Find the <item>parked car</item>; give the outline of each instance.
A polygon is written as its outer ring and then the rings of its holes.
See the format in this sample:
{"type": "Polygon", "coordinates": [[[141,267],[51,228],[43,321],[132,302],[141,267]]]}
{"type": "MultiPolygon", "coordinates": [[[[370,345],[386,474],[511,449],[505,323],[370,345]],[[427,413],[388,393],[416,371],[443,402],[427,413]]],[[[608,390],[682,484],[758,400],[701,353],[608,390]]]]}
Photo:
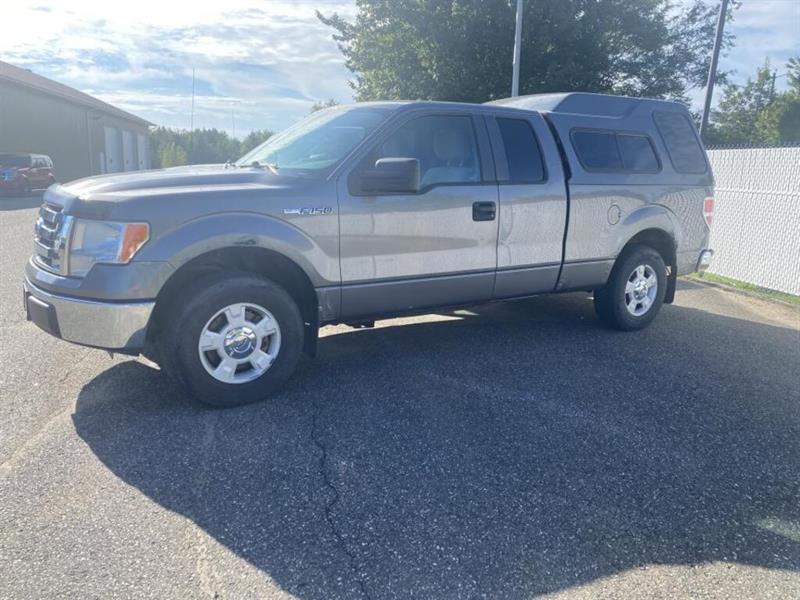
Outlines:
{"type": "Polygon", "coordinates": [[[648,326],[664,303],[673,302],[677,276],[707,267],[711,254],[708,244],[714,201],[710,166],[686,108],[674,102],[574,93],[515,98],[485,105],[426,102],[388,102],[357,104],[320,111],[269,140],[232,165],[190,167],[94,177],[48,189],[36,227],[35,252],[26,268],[24,294],[28,317],[47,332],[71,342],[132,354],[144,353],[185,386],[194,398],[211,405],[231,406],[266,398],[290,377],[303,350],[313,355],[319,326],[336,322],[371,326],[376,318],[555,292],[592,291],[600,320],[623,331],[648,326]]]}
{"type": "Polygon", "coordinates": [[[19,153],[0,153],[0,192],[27,195],[37,189],[45,189],[56,182],[54,167],[51,159],[47,155],[19,153]]]}

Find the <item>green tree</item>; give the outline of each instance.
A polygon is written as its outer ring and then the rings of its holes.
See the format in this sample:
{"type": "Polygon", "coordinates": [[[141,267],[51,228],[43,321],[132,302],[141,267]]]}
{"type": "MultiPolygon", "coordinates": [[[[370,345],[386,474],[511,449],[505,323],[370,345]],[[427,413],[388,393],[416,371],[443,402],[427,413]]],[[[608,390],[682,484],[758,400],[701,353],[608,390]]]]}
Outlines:
{"type": "Polygon", "coordinates": [[[340,103],[333,99],[329,99],[324,101],[316,101],[312,106],[309,112],[311,113],[338,105],[340,103]]]}
{"type": "Polygon", "coordinates": [[[754,78],[749,78],[744,85],[729,84],[724,87],[722,97],[717,108],[712,111],[712,119],[709,142],[713,144],[724,144],[739,145],[762,144],[774,145],[783,143],[800,141],[800,60],[793,58],[787,63],[787,75],[790,89],[779,93],[776,88],[776,72],[772,70],[768,61],[758,69],[754,78]]]}
{"type": "MultiPolygon", "coordinates": [[[[688,89],[704,85],[718,6],[698,0],[681,7],[668,0],[537,0],[525,4],[521,58],[520,91],[524,94],[573,90],[684,98],[688,89]]],[[[352,23],[335,14],[327,16],[317,13],[319,20],[335,29],[334,36],[355,78],[352,84],[357,100],[394,99],[427,99],[481,102],[510,95],[515,3],[510,0],[356,0],[358,14],[352,23]]]]}
{"type": "Polygon", "coordinates": [[[153,167],[161,167],[172,166],[176,164],[190,164],[221,163],[239,158],[243,153],[241,149],[241,143],[238,139],[230,137],[226,132],[215,129],[197,129],[193,132],[162,127],[158,127],[150,131],[151,156],[154,157],[153,167]],[[161,160],[162,154],[167,161],[184,160],[180,163],[171,162],[166,163],[161,160]]]}
{"type": "Polygon", "coordinates": [[[790,58],[786,66],[788,81],[790,88],[787,92],[782,95],[780,102],[781,109],[778,111],[777,122],[777,126],[781,142],[788,142],[795,143],[800,142],[800,57],[790,58]]]}
{"type": "Polygon", "coordinates": [[[158,158],[159,166],[163,168],[174,166],[179,166],[188,164],[188,157],[186,151],[174,141],[170,141],[159,149],[158,158]]]}
{"type": "Polygon", "coordinates": [[[254,148],[260,145],[270,137],[273,135],[273,132],[268,130],[253,130],[240,142],[240,156],[242,156],[254,148]]]}
{"type": "Polygon", "coordinates": [[[800,94],[800,57],[793,57],[788,60],[786,67],[789,86],[794,92],[800,94]]]}
{"type": "Polygon", "coordinates": [[[212,129],[198,129],[190,136],[186,147],[190,164],[205,164],[222,163],[239,158],[240,154],[240,143],[237,139],[229,137],[227,133],[214,128],[212,129]]]}

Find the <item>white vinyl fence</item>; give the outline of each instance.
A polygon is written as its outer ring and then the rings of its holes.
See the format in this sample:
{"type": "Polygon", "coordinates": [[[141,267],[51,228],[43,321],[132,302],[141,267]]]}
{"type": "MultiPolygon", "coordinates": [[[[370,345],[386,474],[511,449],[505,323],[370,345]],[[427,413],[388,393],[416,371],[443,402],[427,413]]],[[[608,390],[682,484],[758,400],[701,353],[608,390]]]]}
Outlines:
{"type": "Polygon", "coordinates": [[[716,182],[715,210],[710,246],[716,252],[708,272],[795,295],[800,295],[800,147],[725,149],[712,149],[708,151],[716,182]]]}

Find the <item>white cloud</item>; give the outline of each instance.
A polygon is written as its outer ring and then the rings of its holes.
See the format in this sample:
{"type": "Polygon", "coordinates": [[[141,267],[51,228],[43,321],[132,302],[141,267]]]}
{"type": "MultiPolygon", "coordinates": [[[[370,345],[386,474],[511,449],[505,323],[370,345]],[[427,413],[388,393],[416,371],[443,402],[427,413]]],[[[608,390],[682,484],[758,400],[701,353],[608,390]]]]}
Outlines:
{"type": "Polygon", "coordinates": [[[783,72],[787,60],[792,56],[800,55],[800,0],[751,0],[743,2],[741,6],[734,14],[734,20],[727,25],[727,30],[736,36],[736,44],[720,62],[720,69],[735,71],[733,78],[734,82],[741,82],[754,75],[756,70],[768,58],[773,69],[783,72]]]}
{"type": "Polygon", "coordinates": [[[279,129],[306,114],[313,101],[331,98],[347,102],[353,98],[347,82],[350,76],[329,30],[316,19],[315,10],[352,17],[356,11],[352,1],[309,0],[304,2],[239,0],[212,3],[141,0],[130,3],[113,3],[90,0],[50,1],[20,1],[3,7],[3,22],[16,25],[5,28],[0,40],[0,58],[84,90],[160,124],[188,127],[192,69],[196,72],[195,125],[231,129],[231,110],[235,110],[239,135],[253,128],[279,129]]]}

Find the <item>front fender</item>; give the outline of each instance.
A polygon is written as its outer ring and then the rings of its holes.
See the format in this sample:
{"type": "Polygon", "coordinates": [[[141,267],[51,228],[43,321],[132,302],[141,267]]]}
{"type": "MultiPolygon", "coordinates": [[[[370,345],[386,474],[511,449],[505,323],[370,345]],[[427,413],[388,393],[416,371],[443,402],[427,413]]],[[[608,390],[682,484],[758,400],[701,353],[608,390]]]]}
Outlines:
{"type": "MultiPolygon", "coordinates": [[[[172,230],[163,234],[143,247],[142,252],[135,258],[142,261],[167,260],[176,270],[194,258],[215,250],[238,247],[256,247],[274,251],[293,261],[305,272],[314,287],[338,284],[340,280],[338,255],[331,250],[325,251],[321,245],[299,229],[288,222],[261,214],[245,212],[209,215],[187,222],[172,230]]],[[[338,243],[328,243],[329,248],[338,248],[338,243]]]]}

